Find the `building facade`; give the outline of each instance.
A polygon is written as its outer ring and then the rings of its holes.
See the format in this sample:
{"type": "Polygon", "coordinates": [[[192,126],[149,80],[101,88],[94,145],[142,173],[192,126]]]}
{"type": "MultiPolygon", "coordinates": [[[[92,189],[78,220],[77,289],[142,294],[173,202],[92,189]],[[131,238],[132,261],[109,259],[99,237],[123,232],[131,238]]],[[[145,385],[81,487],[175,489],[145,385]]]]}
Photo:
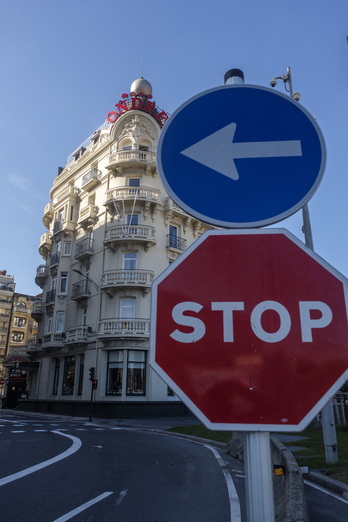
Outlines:
{"type": "Polygon", "coordinates": [[[4,366],[4,361],[6,353],[10,330],[11,321],[11,317],[15,287],[14,277],[7,274],[7,270],[1,270],[0,273],[0,396],[4,396],[5,390],[6,369],[4,366]]]}
{"type": "Polygon", "coordinates": [[[79,414],[86,414],[93,393],[94,415],[125,417],[176,414],[183,406],[149,365],[150,297],[152,281],[200,235],[210,227],[185,213],[165,192],[156,169],[156,147],[162,127],[168,117],[152,100],[152,86],[141,77],[132,84],[130,94],[123,94],[104,124],[70,156],[64,169],[60,168],[50,193],[50,201],[44,209],[43,222],[47,230],[41,237],[39,251],[45,262],[37,268],[36,283],[42,288],[43,300],[35,304],[32,315],[39,323],[39,335],[33,342],[36,350],[32,358],[40,363],[38,370],[33,370],[29,398],[21,403],[20,408],[79,414]],[[91,391],[90,368],[94,368],[95,390],[91,391]]]}

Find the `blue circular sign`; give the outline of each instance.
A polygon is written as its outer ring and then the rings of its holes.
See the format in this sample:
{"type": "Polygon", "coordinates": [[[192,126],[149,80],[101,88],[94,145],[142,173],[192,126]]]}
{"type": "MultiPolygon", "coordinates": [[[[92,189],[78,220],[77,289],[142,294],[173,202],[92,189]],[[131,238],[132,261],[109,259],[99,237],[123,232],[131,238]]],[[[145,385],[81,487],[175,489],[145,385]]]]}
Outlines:
{"type": "Polygon", "coordinates": [[[326,162],[326,149],[322,134],[314,118],[297,102],[285,95],[264,87],[237,84],[221,86],[196,95],[178,108],[165,124],[160,136],[157,154],[157,166],[163,183],[168,193],[181,208],[198,219],[217,226],[236,228],[265,226],[284,219],[299,210],[313,195],[321,182],[326,162]]]}

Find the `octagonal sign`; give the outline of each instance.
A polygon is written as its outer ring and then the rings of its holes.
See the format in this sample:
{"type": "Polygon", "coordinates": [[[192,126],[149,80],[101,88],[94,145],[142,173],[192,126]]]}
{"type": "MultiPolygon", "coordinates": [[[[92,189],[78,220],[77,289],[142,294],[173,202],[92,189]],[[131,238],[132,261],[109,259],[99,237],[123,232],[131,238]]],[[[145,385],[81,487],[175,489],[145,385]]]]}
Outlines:
{"type": "Polygon", "coordinates": [[[167,384],[208,428],[227,430],[264,431],[301,431],[348,378],[348,333],[346,291],[348,280],[287,231],[282,229],[244,230],[218,230],[206,232],[155,281],[152,288],[151,334],[151,365],[167,384]]]}

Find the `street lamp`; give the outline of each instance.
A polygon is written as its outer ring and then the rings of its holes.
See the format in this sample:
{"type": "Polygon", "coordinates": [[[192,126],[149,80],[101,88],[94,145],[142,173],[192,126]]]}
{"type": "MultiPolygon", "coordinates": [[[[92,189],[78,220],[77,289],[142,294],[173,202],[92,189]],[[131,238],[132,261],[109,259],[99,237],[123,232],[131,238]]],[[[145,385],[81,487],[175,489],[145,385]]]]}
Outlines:
{"type": "MultiPolygon", "coordinates": [[[[93,411],[94,395],[94,391],[97,387],[98,381],[95,377],[95,372],[97,371],[98,353],[98,332],[100,313],[100,300],[99,301],[97,311],[96,329],[95,336],[96,334],[95,345],[95,366],[90,368],[91,393],[90,398],[89,418],[89,422],[92,422],[93,411]],[[92,372],[93,374],[92,379],[91,376],[92,372]]],[[[75,272],[81,276],[87,281],[93,284],[97,291],[99,292],[99,288],[95,281],[86,275],[81,272],[81,271],[76,269],[72,269],[73,272],[75,272]]],[[[100,299],[100,293],[98,298],[100,299]]]]}

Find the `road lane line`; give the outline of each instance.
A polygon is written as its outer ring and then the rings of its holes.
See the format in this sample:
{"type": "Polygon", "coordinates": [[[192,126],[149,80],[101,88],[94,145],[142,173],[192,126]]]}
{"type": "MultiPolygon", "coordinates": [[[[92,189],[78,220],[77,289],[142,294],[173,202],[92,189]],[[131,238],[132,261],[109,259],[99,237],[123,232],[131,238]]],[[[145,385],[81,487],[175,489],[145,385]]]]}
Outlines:
{"type": "Polygon", "coordinates": [[[24,477],[30,474],[40,470],[68,457],[74,453],[79,450],[82,445],[82,441],[76,437],[54,430],[51,432],[68,438],[72,440],[73,442],[70,448],[62,453],[52,458],[42,462],[38,464],[25,469],[21,471],[0,479],[0,486],[2,486],[9,483],[24,477]]]}
{"type": "Polygon", "coordinates": [[[71,511],[59,518],[53,521],[54,522],[65,522],[69,520],[75,516],[76,515],[87,509],[93,505],[99,502],[114,493],[112,492],[106,492],[85,503],[71,511]]]}
{"type": "Polygon", "coordinates": [[[204,444],[205,447],[211,450],[220,466],[223,472],[227,486],[230,505],[230,522],[241,522],[241,516],[240,505],[238,496],[233,480],[229,471],[225,463],[216,449],[209,445],[204,444]]]}
{"type": "Polygon", "coordinates": [[[333,492],[329,490],[324,487],[310,481],[306,480],[304,480],[304,483],[309,486],[322,492],[344,503],[348,504],[348,500],[339,494],[333,492]]]}

